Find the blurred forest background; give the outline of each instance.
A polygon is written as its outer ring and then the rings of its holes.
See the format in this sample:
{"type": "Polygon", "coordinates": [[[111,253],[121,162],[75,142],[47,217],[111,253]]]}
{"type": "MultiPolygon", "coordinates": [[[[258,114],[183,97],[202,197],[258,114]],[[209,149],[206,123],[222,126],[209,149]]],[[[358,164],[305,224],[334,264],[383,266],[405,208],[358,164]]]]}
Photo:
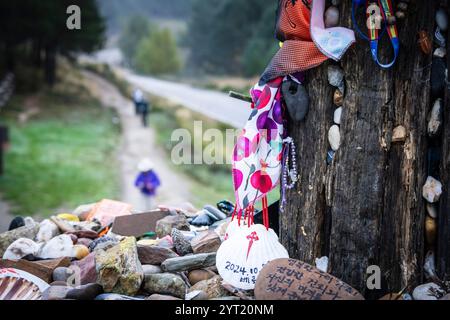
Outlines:
{"type": "Polygon", "coordinates": [[[259,74],[273,55],[278,45],[274,38],[274,31],[276,0],[174,0],[170,1],[156,0],[151,1],[141,0],[112,0],[99,2],[101,13],[106,17],[109,37],[113,42],[117,40],[128,64],[142,72],[157,74],[180,72],[184,75],[198,76],[204,74],[252,76],[259,74]],[[171,63],[163,62],[167,59],[171,63]]]}
{"type": "MultiPolygon", "coordinates": [[[[10,146],[5,155],[5,172],[0,178],[0,216],[3,210],[16,214],[51,214],[57,209],[71,208],[83,202],[97,201],[102,198],[120,198],[120,178],[117,173],[117,154],[121,136],[121,124],[114,109],[105,109],[101,102],[92,95],[92,88],[83,81],[83,70],[93,71],[113,83],[125,97],[130,97],[132,86],[118,77],[110,64],[80,65],[79,57],[114,51],[120,51],[120,68],[127,69],[137,74],[152,76],[225,92],[232,90],[246,92],[267,64],[279,46],[274,36],[276,1],[270,0],[50,0],[41,1],[17,0],[0,2],[0,82],[10,74],[14,74],[14,95],[0,110],[0,125],[9,126],[10,146]],[[82,30],[70,30],[66,27],[67,7],[74,3],[81,8],[82,30]]],[[[227,165],[182,166],[181,171],[193,180],[192,202],[198,206],[225,198],[233,200],[230,171],[227,165]]],[[[192,130],[193,120],[203,120],[206,128],[218,128],[224,131],[228,126],[191,111],[182,106],[172,106],[152,96],[153,108],[150,122],[156,133],[158,142],[170,156],[170,137],[172,130],[181,127],[192,130]]],[[[224,155],[231,152],[223,149],[224,155]]]]}

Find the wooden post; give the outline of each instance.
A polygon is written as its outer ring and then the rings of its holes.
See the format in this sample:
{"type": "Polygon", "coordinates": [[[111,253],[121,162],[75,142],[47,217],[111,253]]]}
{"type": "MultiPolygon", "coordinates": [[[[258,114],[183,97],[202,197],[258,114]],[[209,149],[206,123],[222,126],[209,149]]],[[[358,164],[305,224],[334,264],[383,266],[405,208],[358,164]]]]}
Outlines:
{"type": "MultiPolygon", "coordinates": [[[[307,73],[307,86],[312,105],[305,121],[300,123],[289,121],[289,133],[297,145],[299,182],[297,188],[287,192],[287,206],[284,214],[280,214],[280,237],[291,256],[312,264],[317,257],[328,256],[330,272],[359,290],[368,298],[377,297],[384,292],[397,292],[406,286],[409,290],[423,281],[425,201],[422,197],[422,188],[427,176],[427,118],[431,105],[429,82],[431,55],[423,55],[417,44],[417,33],[424,29],[432,36],[434,32],[434,16],[438,2],[419,1],[409,1],[405,19],[398,23],[401,46],[399,58],[393,68],[384,71],[372,61],[368,42],[358,37],[357,43],[349,50],[340,64],[344,70],[347,87],[340,127],[341,145],[335,156],[331,165],[327,165],[326,158],[329,147],[327,139],[328,131],[333,122],[333,89],[327,82],[327,66],[335,62],[330,61],[307,73]],[[382,281],[381,293],[370,290],[366,287],[367,269],[371,265],[380,266],[382,281]],[[400,124],[406,128],[407,137],[404,142],[392,142],[392,130],[400,124]]],[[[341,26],[352,28],[351,13],[351,0],[345,0],[340,6],[341,26]]],[[[389,43],[384,40],[379,53],[381,61],[387,61],[392,55],[389,43]]],[[[359,25],[364,26],[366,17],[363,11],[359,16],[359,25]]],[[[448,237],[445,252],[449,258],[448,237]]],[[[445,211],[448,218],[449,208],[447,203],[445,211]]],[[[449,185],[448,176],[444,184],[449,185]]]]}

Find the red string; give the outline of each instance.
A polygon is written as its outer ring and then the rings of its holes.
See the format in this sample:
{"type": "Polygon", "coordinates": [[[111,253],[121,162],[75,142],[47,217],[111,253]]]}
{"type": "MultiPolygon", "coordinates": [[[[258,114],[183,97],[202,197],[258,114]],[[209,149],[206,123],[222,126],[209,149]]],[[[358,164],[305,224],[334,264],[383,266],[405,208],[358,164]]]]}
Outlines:
{"type": "Polygon", "coordinates": [[[265,196],[262,198],[263,214],[263,222],[267,230],[269,229],[269,224],[268,207],[268,203],[267,196],[265,196]]]}
{"type": "Polygon", "coordinates": [[[232,214],[232,217],[231,221],[233,221],[237,212],[237,207],[235,204],[234,209],[234,210],[232,214]]]}

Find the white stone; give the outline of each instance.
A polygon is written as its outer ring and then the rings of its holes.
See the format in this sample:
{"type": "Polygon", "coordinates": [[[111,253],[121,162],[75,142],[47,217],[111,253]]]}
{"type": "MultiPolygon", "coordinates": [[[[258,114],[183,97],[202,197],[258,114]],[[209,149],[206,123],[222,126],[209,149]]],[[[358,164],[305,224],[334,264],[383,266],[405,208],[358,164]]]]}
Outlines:
{"type": "Polygon", "coordinates": [[[426,204],[426,209],[429,216],[434,219],[437,218],[438,213],[437,209],[433,204],[429,203],[426,204]]]}
{"type": "Polygon", "coordinates": [[[392,142],[404,142],[406,139],[406,131],[405,127],[400,125],[393,129],[392,142]]]}
{"type": "Polygon", "coordinates": [[[72,257],[73,253],[73,243],[71,238],[69,235],[63,234],[55,237],[45,244],[39,254],[39,257],[43,259],[54,259],[64,257],[72,257]]]}
{"type": "Polygon", "coordinates": [[[339,13],[340,15],[338,8],[334,6],[330,6],[325,12],[324,17],[325,15],[325,21],[324,19],[325,26],[326,28],[335,27],[339,24],[339,13]]]}
{"type": "Polygon", "coordinates": [[[429,251],[426,256],[424,266],[425,276],[426,274],[427,279],[429,279],[437,276],[436,273],[435,260],[435,256],[433,251],[429,251]]]}
{"type": "Polygon", "coordinates": [[[329,130],[328,135],[328,139],[330,146],[331,147],[333,151],[337,151],[339,149],[340,145],[341,136],[340,135],[340,130],[338,125],[333,125],[329,130]]]}
{"type": "Polygon", "coordinates": [[[328,264],[329,260],[327,256],[324,256],[320,258],[316,258],[315,261],[316,267],[320,270],[324,272],[327,272],[328,268],[328,264]]]}
{"type": "Polygon", "coordinates": [[[433,56],[440,58],[444,58],[446,55],[446,49],[443,47],[438,47],[438,49],[437,47],[433,53],[433,56]]]}
{"type": "Polygon", "coordinates": [[[442,193],[442,186],[441,182],[430,176],[429,175],[423,187],[423,192],[422,194],[425,199],[430,203],[434,203],[438,201],[442,193]]]}
{"type": "Polygon", "coordinates": [[[39,251],[41,246],[30,239],[26,238],[20,238],[12,243],[6,250],[3,256],[3,259],[18,260],[28,255],[36,256],[39,251]]]}
{"type": "Polygon", "coordinates": [[[442,289],[437,284],[433,283],[430,282],[419,286],[415,288],[413,292],[413,296],[414,300],[438,300],[438,298],[430,292],[430,289],[442,292],[442,289]]]}
{"type": "Polygon", "coordinates": [[[428,128],[428,135],[431,136],[435,136],[439,131],[441,127],[443,121],[442,116],[442,101],[441,99],[437,99],[434,104],[429,117],[428,128]]]}
{"type": "Polygon", "coordinates": [[[341,124],[342,108],[343,107],[340,107],[336,109],[334,113],[333,119],[335,123],[339,125],[341,124]]]}
{"type": "Polygon", "coordinates": [[[441,8],[437,10],[435,18],[436,22],[436,23],[438,26],[442,31],[446,31],[448,28],[448,18],[447,14],[444,9],[441,8]]]}
{"type": "Polygon", "coordinates": [[[36,236],[36,241],[39,242],[47,242],[51,240],[51,239],[59,234],[59,229],[57,225],[48,219],[44,219],[40,224],[39,230],[37,235],[36,236]]]}

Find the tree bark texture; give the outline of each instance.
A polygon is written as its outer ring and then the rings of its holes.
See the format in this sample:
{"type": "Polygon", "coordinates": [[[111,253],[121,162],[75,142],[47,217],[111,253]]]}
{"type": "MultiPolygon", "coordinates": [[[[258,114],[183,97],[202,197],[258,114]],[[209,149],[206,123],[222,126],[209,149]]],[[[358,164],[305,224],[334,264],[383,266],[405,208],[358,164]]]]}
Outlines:
{"type": "MultiPolygon", "coordinates": [[[[297,145],[299,181],[297,187],[288,192],[285,212],[280,214],[280,230],[281,240],[292,257],[314,264],[315,257],[328,256],[330,272],[359,290],[368,297],[374,297],[388,291],[399,291],[405,287],[409,289],[422,282],[425,249],[424,236],[425,201],[422,197],[422,188],[427,176],[427,117],[432,105],[429,87],[431,56],[422,53],[417,43],[417,33],[423,29],[432,36],[434,32],[434,14],[438,5],[437,1],[409,1],[406,18],[398,23],[401,45],[399,58],[391,69],[382,69],[372,60],[368,42],[357,35],[357,43],[349,49],[340,64],[345,74],[346,89],[340,128],[341,145],[330,165],[326,163],[327,152],[330,148],[327,137],[329,128],[333,125],[333,93],[335,89],[327,83],[327,67],[337,62],[329,61],[307,73],[307,88],[311,99],[310,110],[305,121],[298,123],[289,120],[288,131],[297,145]],[[382,278],[382,292],[368,290],[366,284],[366,270],[369,265],[376,265],[380,267],[382,278]],[[406,140],[402,142],[392,142],[393,129],[400,125],[406,128],[406,140]]],[[[341,15],[341,26],[353,28],[351,17],[351,0],[345,0],[339,7],[341,15]]],[[[446,138],[442,140],[447,157],[445,172],[445,190],[449,187],[449,152],[448,147],[449,117],[446,113],[446,138]]],[[[380,45],[379,55],[382,61],[388,61],[392,55],[389,42],[385,40],[380,45]]],[[[446,192],[447,202],[441,201],[441,217],[445,215],[447,226],[450,201],[446,192]]],[[[364,11],[360,11],[358,25],[364,27],[366,18],[364,11]]],[[[448,249],[443,248],[447,256],[447,272],[450,264],[448,249]]],[[[450,236],[447,230],[446,239],[440,239],[448,243],[450,236]]]]}
{"type": "MultiPolygon", "coordinates": [[[[450,104],[450,98],[449,85],[447,82],[447,88],[445,98],[443,117],[442,148],[441,167],[441,175],[443,186],[443,195],[441,196],[438,219],[437,267],[440,277],[446,279],[450,279],[450,252],[449,248],[450,244],[450,112],[449,108],[450,104]]],[[[447,66],[450,66],[450,58],[447,54],[447,66]]],[[[447,34],[447,44],[450,40],[450,33],[447,34]]]]}

